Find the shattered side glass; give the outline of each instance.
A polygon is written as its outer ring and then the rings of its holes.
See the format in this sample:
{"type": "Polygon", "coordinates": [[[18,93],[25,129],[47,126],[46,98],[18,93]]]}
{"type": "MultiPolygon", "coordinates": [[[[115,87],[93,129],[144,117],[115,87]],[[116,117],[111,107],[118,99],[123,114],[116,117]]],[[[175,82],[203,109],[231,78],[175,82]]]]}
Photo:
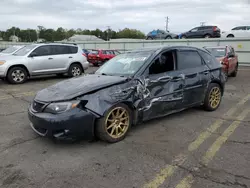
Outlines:
{"type": "Polygon", "coordinates": [[[153,52],[149,51],[145,52],[133,52],[129,53],[121,54],[113,58],[104,64],[101,68],[96,71],[96,74],[115,75],[126,76],[130,76],[136,73],[143,65],[147,59],[151,56],[153,52]]]}

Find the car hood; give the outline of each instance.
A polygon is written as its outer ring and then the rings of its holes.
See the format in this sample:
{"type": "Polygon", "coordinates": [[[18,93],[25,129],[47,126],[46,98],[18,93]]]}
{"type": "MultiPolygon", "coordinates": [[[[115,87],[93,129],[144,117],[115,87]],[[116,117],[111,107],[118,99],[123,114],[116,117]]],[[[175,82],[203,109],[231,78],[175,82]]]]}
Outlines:
{"type": "Polygon", "coordinates": [[[14,60],[20,60],[20,59],[24,57],[22,56],[15,56],[10,54],[6,55],[8,54],[2,56],[0,53],[0,60],[8,61],[11,60],[11,61],[14,60]]]}
{"type": "Polygon", "coordinates": [[[12,55],[9,53],[1,53],[0,51],[0,56],[12,55]]]}
{"type": "Polygon", "coordinates": [[[73,99],[79,96],[105,88],[113,85],[116,84],[126,81],[127,79],[126,77],[114,76],[109,76],[93,74],[90,74],[76,78],[69,79],[58,83],[42,90],[38,92],[35,98],[35,100],[41,101],[44,102],[52,102],[68,100],[73,99]]]}

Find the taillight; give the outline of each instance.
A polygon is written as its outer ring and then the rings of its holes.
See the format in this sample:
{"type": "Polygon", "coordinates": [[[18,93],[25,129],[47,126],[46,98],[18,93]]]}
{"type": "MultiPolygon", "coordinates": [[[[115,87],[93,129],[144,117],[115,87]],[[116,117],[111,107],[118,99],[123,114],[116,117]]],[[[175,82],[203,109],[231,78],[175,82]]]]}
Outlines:
{"type": "Polygon", "coordinates": [[[213,29],[213,31],[217,31],[218,30],[217,26],[214,26],[213,29]]]}
{"type": "Polygon", "coordinates": [[[82,55],[86,57],[87,56],[83,53],[82,55]]]}

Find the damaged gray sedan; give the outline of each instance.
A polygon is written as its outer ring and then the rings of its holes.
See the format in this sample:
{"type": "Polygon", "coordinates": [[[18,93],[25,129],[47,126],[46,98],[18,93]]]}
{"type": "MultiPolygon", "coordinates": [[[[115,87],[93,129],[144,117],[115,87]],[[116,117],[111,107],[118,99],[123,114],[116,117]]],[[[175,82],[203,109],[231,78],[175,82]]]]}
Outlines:
{"type": "Polygon", "coordinates": [[[39,91],[30,105],[28,113],[32,129],[41,136],[50,137],[60,139],[82,137],[89,139],[96,137],[100,139],[111,143],[120,141],[125,138],[132,125],[155,118],[178,112],[191,107],[201,106],[208,111],[215,111],[219,106],[224,92],[225,78],[221,66],[213,56],[203,49],[193,47],[174,46],[170,47],[164,47],[146,48],[132,51],[121,54],[108,61],[94,73],[80,77],[66,80],[39,91]]]}

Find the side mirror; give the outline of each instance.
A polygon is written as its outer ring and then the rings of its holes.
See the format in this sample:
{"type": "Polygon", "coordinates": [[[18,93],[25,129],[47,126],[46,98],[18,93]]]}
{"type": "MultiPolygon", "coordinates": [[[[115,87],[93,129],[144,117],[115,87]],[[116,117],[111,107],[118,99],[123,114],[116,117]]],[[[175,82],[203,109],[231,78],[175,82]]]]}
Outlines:
{"type": "Polygon", "coordinates": [[[37,55],[37,53],[36,52],[32,52],[29,56],[30,57],[36,57],[37,55]]]}

